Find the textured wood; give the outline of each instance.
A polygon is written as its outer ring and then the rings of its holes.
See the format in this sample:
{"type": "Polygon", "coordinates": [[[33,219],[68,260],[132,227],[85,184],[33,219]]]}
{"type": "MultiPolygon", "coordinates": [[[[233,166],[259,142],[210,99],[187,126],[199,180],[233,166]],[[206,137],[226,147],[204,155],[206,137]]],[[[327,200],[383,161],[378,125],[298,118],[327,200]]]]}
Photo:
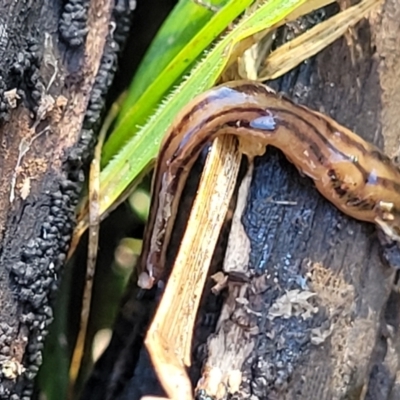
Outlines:
{"type": "Polygon", "coordinates": [[[127,1],[119,1],[117,7],[112,0],[70,1],[21,1],[2,1],[0,5],[0,138],[1,142],[0,163],[0,399],[29,399],[33,389],[33,380],[41,364],[43,344],[49,323],[53,320],[52,301],[66,255],[74,222],[74,210],[84,178],[83,169],[89,157],[94,140],[93,133],[98,123],[105,95],[116,68],[116,56],[127,30],[129,9],[127,1]],[[110,36],[110,26],[118,22],[121,26],[110,36]],[[10,102],[9,95],[15,99],[15,105],[10,102]]]}
{"type": "MultiPolygon", "coordinates": [[[[248,194],[248,205],[242,217],[243,227],[250,240],[250,261],[234,268],[243,281],[241,291],[238,282],[232,282],[215,337],[208,342],[207,371],[216,370],[228,381],[229,374],[241,371],[241,389],[231,398],[246,399],[251,395],[255,399],[384,399],[389,397],[399,364],[399,355],[396,334],[398,327],[398,312],[395,306],[385,314],[387,307],[398,303],[398,296],[390,296],[395,273],[382,263],[376,233],[372,227],[347,218],[324,201],[312,187],[308,179],[300,177],[279,152],[270,151],[256,163],[252,186],[248,194]],[[238,352],[246,346],[253,346],[250,356],[238,352]],[[294,205],[275,204],[277,200],[298,203],[294,205]],[[233,302],[240,292],[241,302],[233,302]]],[[[327,113],[365,138],[379,145],[398,142],[396,129],[390,129],[390,110],[385,109],[385,101],[394,88],[383,87],[385,82],[395,82],[398,72],[393,62],[393,72],[374,50],[373,34],[380,32],[381,46],[390,41],[381,25],[370,26],[365,20],[349,37],[338,41],[312,61],[284,79],[290,82],[291,93],[298,101],[327,113]]],[[[394,3],[387,2],[380,21],[392,20],[392,28],[400,29],[392,19],[394,3]]],[[[394,47],[390,59],[398,59],[394,47]]],[[[238,254],[230,257],[236,260],[242,253],[237,249],[238,254]]],[[[238,243],[231,248],[240,248],[238,243]]]]}

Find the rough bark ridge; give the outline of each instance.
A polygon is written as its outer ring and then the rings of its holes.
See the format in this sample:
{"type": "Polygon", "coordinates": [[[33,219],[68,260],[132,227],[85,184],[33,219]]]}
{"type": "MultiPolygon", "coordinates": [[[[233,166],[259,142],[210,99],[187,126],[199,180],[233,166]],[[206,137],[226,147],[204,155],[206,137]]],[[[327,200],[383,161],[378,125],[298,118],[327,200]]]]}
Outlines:
{"type": "Polygon", "coordinates": [[[76,0],[62,1],[32,0],[4,1],[0,5],[0,135],[1,141],[0,166],[0,399],[29,399],[32,392],[32,381],[41,363],[41,352],[48,325],[52,319],[51,299],[57,286],[73,227],[74,211],[84,177],[82,169],[89,158],[94,141],[93,132],[98,123],[105,95],[115,72],[118,51],[129,29],[129,0],[76,0]]]}

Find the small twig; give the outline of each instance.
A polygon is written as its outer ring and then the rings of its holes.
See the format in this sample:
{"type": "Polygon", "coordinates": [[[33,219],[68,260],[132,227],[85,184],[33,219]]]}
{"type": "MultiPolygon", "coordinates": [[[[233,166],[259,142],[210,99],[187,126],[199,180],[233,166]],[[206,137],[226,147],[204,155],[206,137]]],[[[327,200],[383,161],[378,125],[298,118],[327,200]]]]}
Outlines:
{"type": "Polygon", "coordinates": [[[114,103],[104,122],[98,137],[98,142],[96,146],[93,159],[91,163],[89,179],[89,234],[87,264],[85,284],[82,301],[81,311],[80,326],[71,362],[69,374],[69,399],[74,399],[75,395],[74,391],[75,387],[75,383],[79,373],[84,352],[86,339],[87,329],[91,303],[93,284],[97,255],[99,235],[100,215],[99,200],[101,155],[102,149],[106,135],[120,108],[118,103],[114,103]]]}
{"type": "MultiPolygon", "coordinates": [[[[81,204],[78,208],[77,224],[74,230],[67,258],[68,261],[72,255],[73,255],[83,234],[89,226],[89,214],[90,206],[88,205],[89,199],[85,196],[82,200],[81,204]]],[[[126,91],[119,96],[119,97],[114,103],[111,108],[105,120],[102,128],[102,132],[108,131],[111,125],[116,118],[121,108],[121,106],[126,97],[126,91]]],[[[106,214],[101,217],[105,218],[106,214]]]]}

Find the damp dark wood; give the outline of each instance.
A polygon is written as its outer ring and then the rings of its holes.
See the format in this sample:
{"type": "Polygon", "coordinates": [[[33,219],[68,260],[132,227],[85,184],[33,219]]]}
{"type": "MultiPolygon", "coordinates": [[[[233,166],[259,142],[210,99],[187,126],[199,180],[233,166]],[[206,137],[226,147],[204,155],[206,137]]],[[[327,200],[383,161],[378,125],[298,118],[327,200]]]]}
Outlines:
{"type": "MultiPolygon", "coordinates": [[[[393,400],[399,398],[399,295],[393,288],[396,273],[382,261],[377,235],[374,227],[351,219],[342,214],[320,196],[307,178],[301,176],[278,151],[272,149],[256,161],[251,187],[246,195],[247,205],[240,219],[249,244],[238,233],[236,247],[241,253],[230,258],[249,258],[242,271],[232,272],[229,287],[218,296],[210,293],[211,282],[207,286],[199,315],[193,347],[193,365],[189,371],[195,386],[205,365],[219,369],[226,377],[240,370],[240,390],[227,398],[234,399],[348,399],[393,400]],[[225,346],[215,339],[223,337],[225,346]]],[[[399,144],[400,75],[398,65],[400,57],[400,6],[393,0],[384,2],[382,9],[318,55],[271,85],[299,102],[326,113],[382,148],[390,155],[394,155],[399,144]]],[[[162,394],[142,343],[147,323],[155,306],[154,293],[138,300],[134,276],[118,318],[110,346],[97,363],[82,395],[83,400],[139,399],[146,394],[162,394]]],[[[223,242],[240,227],[233,225],[222,236],[223,242]]],[[[178,222],[174,242],[178,243],[183,221],[178,222]]]]}
{"type": "Polygon", "coordinates": [[[129,1],[89,0],[50,1],[5,0],[0,5],[0,172],[0,399],[15,400],[32,398],[33,382],[42,360],[42,351],[49,324],[53,319],[52,302],[64,264],[74,223],[74,211],[85,176],[83,171],[90,157],[105,97],[117,66],[117,55],[129,28],[129,1]]]}

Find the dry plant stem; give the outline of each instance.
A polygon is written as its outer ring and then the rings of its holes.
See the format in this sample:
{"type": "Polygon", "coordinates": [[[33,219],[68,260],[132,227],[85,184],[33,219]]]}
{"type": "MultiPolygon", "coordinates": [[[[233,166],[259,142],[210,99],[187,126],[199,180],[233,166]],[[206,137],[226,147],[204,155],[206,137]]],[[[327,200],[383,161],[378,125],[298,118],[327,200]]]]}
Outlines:
{"type": "MultiPolygon", "coordinates": [[[[300,6],[296,8],[293,12],[286,16],[283,20],[272,26],[251,36],[245,38],[236,43],[230,57],[228,64],[228,66],[232,65],[246,50],[250,48],[254,45],[258,43],[267,35],[273,32],[279,27],[283,25],[288,22],[293,21],[302,16],[311,13],[311,12],[335,2],[335,0],[307,0],[300,6]]],[[[302,61],[297,60],[298,64],[306,59],[306,56],[300,60],[302,61]]]]}
{"type": "Polygon", "coordinates": [[[169,398],[176,400],[188,400],[193,398],[191,384],[184,367],[191,365],[191,350],[192,334],[199,304],[212,257],[229,205],[235,186],[240,165],[241,155],[237,149],[236,140],[230,136],[217,138],[208,157],[186,230],[173,269],[154,319],[148,331],[145,342],[157,374],[169,398]]]}
{"type": "Polygon", "coordinates": [[[347,32],[349,28],[353,26],[369,13],[377,4],[381,3],[381,0],[364,0],[358,4],[343,11],[337,14],[326,21],[320,23],[313,28],[289,42],[281,46],[267,57],[264,69],[260,72],[258,80],[263,81],[270,79],[275,79],[297,66],[300,62],[313,56],[347,32]]]}
{"type": "Polygon", "coordinates": [[[74,389],[76,380],[79,373],[84,352],[91,301],[97,255],[99,235],[100,215],[99,198],[101,153],[105,138],[110,125],[119,111],[119,107],[114,105],[106,119],[99,134],[98,141],[90,167],[89,184],[89,233],[87,261],[86,278],[82,301],[80,324],[78,335],[73,354],[69,372],[69,399],[75,399],[74,389]]]}
{"type": "MultiPolygon", "coordinates": [[[[101,166],[101,154],[97,153],[102,149],[105,139],[105,137],[109,130],[111,125],[118,115],[122,104],[126,97],[126,92],[123,92],[115,102],[114,102],[105,119],[99,134],[98,140],[98,144],[96,147],[94,157],[97,161],[95,161],[100,174],[101,166]]],[[[86,196],[81,203],[77,218],[78,222],[74,230],[67,258],[69,260],[74,253],[76,249],[81,237],[89,226],[89,207],[85,207],[88,202],[86,196]]],[[[99,215],[98,225],[107,215],[99,215]]],[[[89,198],[91,190],[89,186],[89,198]]],[[[93,180],[91,176],[89,180],[93,180]]],[[[97,184],[100,185],[100,180],[97,184]]],[[[90,245],[90,239],[89,241],[89,247],[90,245]]]]}

